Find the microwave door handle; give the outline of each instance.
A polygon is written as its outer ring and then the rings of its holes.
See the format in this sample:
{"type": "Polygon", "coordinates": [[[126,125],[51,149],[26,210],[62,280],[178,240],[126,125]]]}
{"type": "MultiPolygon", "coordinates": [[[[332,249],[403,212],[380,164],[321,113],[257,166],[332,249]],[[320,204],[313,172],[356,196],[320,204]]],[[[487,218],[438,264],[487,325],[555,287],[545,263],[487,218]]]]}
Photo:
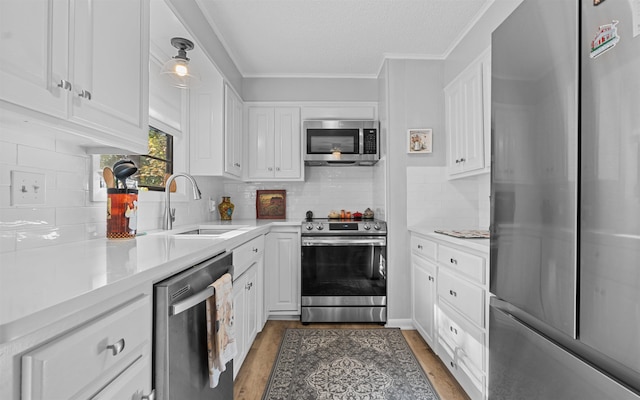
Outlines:
{"type": "Polygon", "coordinates": [[[189,309],[197,305],[208,298],[214,295],[215,291],[214,286],[208,286],[206,289],[174,304],[170,306],[169,315],[171,316],[176,315],[189,309]]]}

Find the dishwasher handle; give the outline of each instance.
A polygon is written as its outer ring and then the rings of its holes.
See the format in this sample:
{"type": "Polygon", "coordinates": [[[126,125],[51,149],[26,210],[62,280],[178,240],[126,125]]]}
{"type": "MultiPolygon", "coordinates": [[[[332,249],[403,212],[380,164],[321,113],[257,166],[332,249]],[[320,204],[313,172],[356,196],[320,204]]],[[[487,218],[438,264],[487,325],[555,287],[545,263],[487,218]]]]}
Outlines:
{"type": "Polygon", "coordinates": [[[197,305],[203,301],[214,295],[215,291],[214,286],[209,286],[200,292],[193,295],[170,306],[169,313],[170,316],[176,315],[189,309],[197,305]]]}

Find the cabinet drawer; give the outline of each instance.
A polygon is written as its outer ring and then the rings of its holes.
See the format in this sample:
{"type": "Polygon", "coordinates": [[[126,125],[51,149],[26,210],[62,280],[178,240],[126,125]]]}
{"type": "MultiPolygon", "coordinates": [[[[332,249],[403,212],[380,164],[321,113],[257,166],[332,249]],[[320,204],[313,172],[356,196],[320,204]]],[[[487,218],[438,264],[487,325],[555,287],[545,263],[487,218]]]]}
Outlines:
{"type": "Polygon", "coordinates": [[[414,235],[411,235],[411,248],[413,253],[430,259],[435,260],[436,258],[436,243],[414,235]]]}
{"type": "Polygon", "coordinates": [[[485,262],[484,258],[470,254],[446,246],[440,245],[438,252],[438,261],[442,264],[450,268],[471,278],[481,284],[485,284],[485,262]]]}
{"type": "Polygon", "coordinates": [[[438,355],[449,370],[471,399],[476,400],[483,399],[484,383],[485,378],[483,375],[478,377],[467,366],[467,360],[465,356],[455,349],[453,349],[444,341],[442,337],[438,337],[438,355]]]}
{"type": "Polygon", "coordinates": [[[78,328],[58,339],[29,352],[22,357],[22,400],[49,399],[74,399],[95,384],[96,391],[122,372],[145,351],[150,349],[152,310],[150,296],[146,295],[126,306],[114,310],[99,319],[78,328]],[[119,343],[121,348],[116,350],[107,347],[119,343]]]}
{"type": "Polygon", "coordinates": [[[485,335],[483,331],[472,324],[468,323],[461,315],[442,301],[438,313],[438,335],[453,349],[459,349],[459,356],[465,356],[465,362],[469,368],[477,377],[481,377],[484,372],[484,361],[485,335]]]}
{"type": "Polygon", "coordinates": [[[462,314],[468,318],[474,323],[480,327],[484,327],[485,291],[481,288],[456,277],[439,269],[438,276],[438,296],[450,304],[462,314]]]}
{"type": "Polygon", "coordinates": [[[234,279],[238,277],[247,270],[256,259],[263,255],[264,251],[265,243],[264,235],[261,235],[239,246],[233,250],[234,279]]]}

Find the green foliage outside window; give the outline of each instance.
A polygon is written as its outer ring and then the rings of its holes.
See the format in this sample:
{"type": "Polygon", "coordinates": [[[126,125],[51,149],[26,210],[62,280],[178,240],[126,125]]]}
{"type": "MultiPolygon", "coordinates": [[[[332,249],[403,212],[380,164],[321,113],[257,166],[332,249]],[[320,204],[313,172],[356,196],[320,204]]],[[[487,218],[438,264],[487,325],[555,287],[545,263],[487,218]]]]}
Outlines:
{"type": "Polygon", "coordinates": [[[172,136],[149,126],[149,152],[145,155],[101,155],[100,162],[100,168],[111,167],[118,161],[124,158],[132,160],[138,168],[138,172],[128,179],[137,181],[138,187],[145,187],[152,190],[164,191],[165,174],[172,174],[173,170],[173,145],[172,136]]]}

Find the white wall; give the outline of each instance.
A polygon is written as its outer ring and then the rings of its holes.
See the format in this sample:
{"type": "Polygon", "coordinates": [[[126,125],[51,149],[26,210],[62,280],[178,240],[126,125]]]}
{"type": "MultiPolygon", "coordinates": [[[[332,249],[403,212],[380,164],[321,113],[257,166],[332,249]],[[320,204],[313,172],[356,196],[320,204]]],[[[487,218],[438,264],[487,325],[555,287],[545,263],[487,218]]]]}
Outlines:
{"type": "Polygon", "coordinates": [[[388,227],[388,265],[389,271],[388,294],[388,316],[391,323],[402,325],[411,319],[411,293],[406,289],[411,287],[409,255],[410,254],[407,212],[407,203],[408,191],[406,175],[408,165],[431,166],[443,166],[447,155],[444,137],[443,61],[403,60],[387,60],[380,76],[380,86],[385,91],[381,95],[381,102],[384,106],[384,122],[387,142],[386,163],[387,185],[386,199],[388,227]],[[408,128],[432,128],[434,133],[434,150],[432,154],[420,155],[407,155],[407,132],[408,128]]]}
{"type": "Polygon", "coordinates": [[[377,80],[364,78],[244,78],[242,96],[245,101],[355,101],[378,101],[377,80]]]}
{"type": "MultiPolygon", "coordinates": [[[[55,138],[53,133],[40,130],[36,131],[27,127],[0,127],[0,252],[25,250],[31,248],[106,237],[106,202],[92,202],[90,191],[91,158],[77,145],[55,138]],[[42,173],[46,176],[45,204],[36,206],[11,206],[10,179],[12,170],[42,173]]],[[[164,200],[163,193],[139,192],[138,232],[161,228],[164,200]]],[[[195,201],[177,192],[172,199],[172,206],[176,208],[176,225],[211,220],[212,214],[208,213],[206,201],[195,201]]],[[[221,178],[196,177],[205,200],[210,196],[216,198],[223,191],[221,178]]],[[[183,191],[185,185],[183,181],[179,186],[183,191]]]]}

